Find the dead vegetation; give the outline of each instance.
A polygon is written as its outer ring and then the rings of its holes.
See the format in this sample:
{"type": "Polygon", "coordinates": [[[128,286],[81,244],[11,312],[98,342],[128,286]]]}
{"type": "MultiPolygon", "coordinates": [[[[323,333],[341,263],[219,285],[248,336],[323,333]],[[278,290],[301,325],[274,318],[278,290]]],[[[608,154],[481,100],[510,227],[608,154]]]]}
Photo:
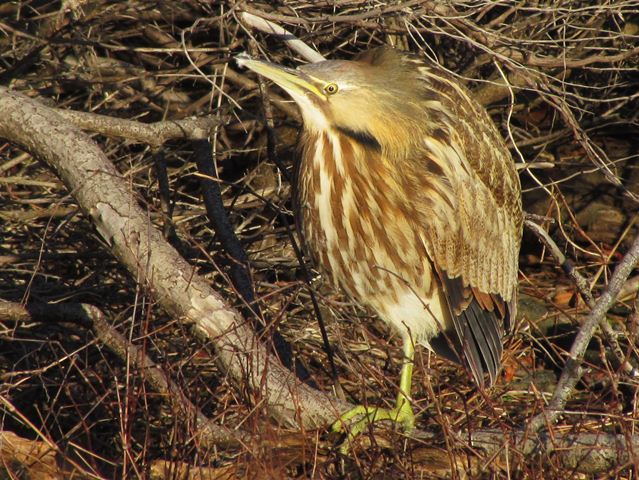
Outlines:
{"type": "MultiPolygon", "coordinates": [[[[637,465],[636,396],[638,270],[634,270],[639,190],[638,137],[639,9],[635,2],[487,2],[371,1],[299,2],[11,2],[0,4],[0,106],[0,215],[0,387],[2,476],[9,478],[255,478],[555,478],[595,472],[602,478],[631,478],[637,465]],[[325,427],[345,403],[388,404],[395,398],[400,349],[382,324],[299,266],[291,233],[290,180],[300,122],[295,107],[278,91],[236,67],[231,57],[243,51],[292,66],[303,60],[280,38],[248,26],[243,11],[280,25],[328,58],[347,58],[368,47],[387,43],[436,59],[474,89],[507,139],[521,170],[525,209],[548,230],[569,262],[561,267],[529,230],[521,254],[520,320],[507,345],[502,378],[490,391],[478,391],[464,370],[418,351],[414,395],[419,431],[410,439],[392,432],[363,439],[346,458],[337,453],[338,440],[325,427]],[[58,126],[30,139],[27,122],[6,126],[28,100],[13,97],[1,85],[48,106],[68,139],[84,128],[118,171],[94,182],[107,166],[74,177],[35,147],[57,139],[58,126]],[[200,293],[211,287],[247,320],[231,332],[255,331],[264,348],[248,345],[244,352],[220,348],[224,332],[201,327],[208,311],[184,312],[174,298],[195,285],[200,293]],[[89,207],[104,201],[142,214],[141,232],[159,229],[156,247],[100,218],[89,207]],[[566,360],[578,330],[598,323],[590,307],[603,309],[605,327],[591,340],[582,334],[585,370],[566,360]],[[269,381],[283,375],[274,352],[310,384],[281,383],[295,406],[274,402],[278,392],[269,381]],[[332,348],[337,383],[323,345],[311,291],[317,301],[332,348]],[[557,410],[548,409],[562,372],[566,393],[557,410]],[[167,241],[179,255],[162,264],[167,241]],[[134,121],[123,124],[69,110],[134,121]],[[163,282],[184,281],[184,290],[163,282]]],[[[77,145],[66,151],[70,161],[85,153],[77,145]]]]}

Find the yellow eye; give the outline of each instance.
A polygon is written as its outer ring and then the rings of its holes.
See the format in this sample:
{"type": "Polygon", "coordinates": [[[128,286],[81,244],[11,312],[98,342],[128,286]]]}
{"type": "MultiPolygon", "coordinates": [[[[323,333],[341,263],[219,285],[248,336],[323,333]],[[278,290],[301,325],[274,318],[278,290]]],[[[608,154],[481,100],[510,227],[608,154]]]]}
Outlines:
{"type": "Polygon", "coordinates": [[[334,83],[329,83],[325,85],[324,90],[326,94],[331,95],[332,95],[338,92],[338,85],[334,83]]]}

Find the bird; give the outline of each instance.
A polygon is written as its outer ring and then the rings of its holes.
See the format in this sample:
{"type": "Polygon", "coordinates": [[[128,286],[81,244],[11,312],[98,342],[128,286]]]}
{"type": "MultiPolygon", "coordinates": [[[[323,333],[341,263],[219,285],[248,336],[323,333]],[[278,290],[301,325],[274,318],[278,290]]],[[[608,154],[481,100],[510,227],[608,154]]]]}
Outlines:
{"type": "Polygon", "coordinates": [[[326,60],[290,68],[241,54],[236,62],[275,83],[290,95],[299,107],[303,122],[295,186],[296,212],[302,238],[320,271],[358,303],[367,307],[402,336],[403,360],[395,408],[357,407],[343,414],[332,427],[353,439],[373,422],[390,419],[409,431],[415,426],[411,392],[415,345],[421,345],[449,359],[464,364],[479,388],[495,383],[500,369],[504,337],[516,314],[518,263],[523,221],[520,180],[510,152],[494,121],[463,84],[435,61],[384,45],[360,53],[351,59],[326,60]]]}

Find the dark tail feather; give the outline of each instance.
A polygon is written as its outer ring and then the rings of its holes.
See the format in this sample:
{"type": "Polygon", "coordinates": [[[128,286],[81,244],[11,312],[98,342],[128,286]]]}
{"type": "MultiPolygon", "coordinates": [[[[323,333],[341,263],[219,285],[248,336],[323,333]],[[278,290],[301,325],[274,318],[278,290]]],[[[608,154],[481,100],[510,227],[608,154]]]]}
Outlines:
{"type": "MultiPolygon", "coordinates": [[[[472,336],[462,344],[469,345],[472,357],[479,357],[481,361],[480,368],[475,369],[473,363],[470,364],[473,375],[479,385],[483,385],[484,372],[488,371],[491,385],[495,381],[501,360],[502,349],[501,340],[498,335],[497,330],[497,319],[493,312],[482,310],[477,302],[473,300],[468,307],[454,321],[462,324],[462,328],[466,331],[470,330],[472,336]]],[[[468,355],[466,350],[463,352],[468,355]]]]}
{"type": "MultiPolygon", "coordinates": [[[[459,361],[460,356],[470,369],[476,383],[480,386],[484,385],[484,373],[488,372],[490,379],[490,384],[494,383],[501,363],[503,327],[505,319],[500,313],[504,308],[493,308],[501,306],[491,304],[489,309],[483,308],[470,288],[465,287],[460,276],[454,279],[448,278],[444,271],[440,273],[449,308],[453,321],[455,334],[450,335],[452,342],[448,342],[441,336],[431,340],[431,345],[436,352],[448,358],[459,361]]],[[[492,299],[492,303],[504,301],[494,296],[485,296],[492,299]]]]}

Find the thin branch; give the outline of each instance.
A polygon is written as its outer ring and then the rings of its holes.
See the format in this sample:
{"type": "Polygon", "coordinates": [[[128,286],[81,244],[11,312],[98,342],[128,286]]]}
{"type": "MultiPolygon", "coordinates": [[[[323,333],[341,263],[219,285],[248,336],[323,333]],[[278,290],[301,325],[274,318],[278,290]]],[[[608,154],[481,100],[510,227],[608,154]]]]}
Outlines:
{"type": "Polygon", "coordinates": [[[547,425],[557,421],[576,385],[581,378],[584,372],[582,365],[585,352],[597,326],[604,321],[606,313],[614,304],[619,293],[628,277],[639,261],[639,234],[622,261],[617,265],[605,291],[601,294],[592,310],[581,327],[573,343],[567,360],[550,402],[543,412],[534,417],[529,424],[530,431],[537,432],[547,425]]]}
{"type": "Polygon", "coordinates": [[[524,223],[528,229],[532,231],[543,244],[550,252],[555,259],[557,263],[562,269],[572,280],[575,284],[579,292],[586,303],[592,310],[595,306],[595,301],[590,290],[589,282],[576,270],[572,262],[566,258],[552,238],[548,234],[545,229],[533,221],[526,219],[524,223]]]}
{"type": "MultiPolygon", "coordinates": [[[[315,293],[311,285],[311,276],[304,257],[303,250],[298,244],[288,220],[284,214],[278,212],[280,218],[286,229],[288,236],[302,272],[303,276],[311,302],[315,316],[319,326],[325,351],[328,359],[331,370],[331,376],[335,389],[338,394],[339,398],[343,398],[343,391],[339,382],[339,377],[335,363],[333,354],[324,322],[315,293]]],[[[277,149],[277,141],[269,90],[266,86],[263,76],[258,76],[258,82],[262,99],[262,107],[264,112],[264,116],[267,136],[267,155],[270,161],[275,164],[281,173],[291,185],[294,180],[279,156],[277,149]]],[[[250,47],[252,55],[256,49],[251,41],[250,47]]]]}
{"type": "MultiPolygon", "coordinates": [[[[549,250],[557,263],[567,275],[571,278],[578,290],[581,296],[592,311],[596,308],[596,302],[590,290],[590,282],[576,269],[571,261],[566,258],[552,238],[541,226],[530,220],[525,220],[525,224],[549,250]]],[[[624,353],[616,339],[616,334],[603,315],[600,326],[610,346],[618,367],[621,367],[625,373],[632,376],[636,376],[635,368],[628,361],[624,359],[624,353]]]]}
{"type": "Polygon", "coordinates": [[[294,51],[310,62],[319,62],[325,60],[325,57],[289,32],[280,26],[255,14],[244,11],[238,14],[240,20],[248,26],[263,32],[275,35],[294,51]]]}
{"type": "MultiPolygon", "coordinates": [[[[229,275],[233,285],[244,301],[246,308],[242,308],[242,313],[246,316],[257,319],[253,324],[260,333],[266,329],[266,325],[261,322],[262,316],[259,305],[256,301],[248,255],[237,236],[224,206],[220,183],[214,179],[218,175],[213,164],[213,154],[210,141],[201,140],[196,143],[194,156],[199,172],[202,174],[199,179],[201,192],[208,218],[223,249],[230,256],[229,269],[229,275]]],[[[295,359],[291,345],[284,338],[278,330],[269,331],[275,350],[281,362],[288,368],[295,371],[299,379],[303,381],[308,381],[310,376],[303,364],[295,359]]]]}
{"type": "Polygon", "coordinates": [[[161,145],[167,141],[177,139],[187,139],[191,140],[208,138],[210,130],[221,123],[217,117],[210,116],[184,119],[172,121],[161,121],[148,124],[137,121],[117,118],[93,113],[59,109],[58,114],[79,128],[109,136],[124,138],[133,141],[155,146],[161,145]]]}
{"type": "Polygon", "coordinates": [[[241,6],[244,10],[262,18],[295,25],[309,25],[326,22],[331,23],[344,23],[361,22],[370,19],[374,19],[396,13],[409,12],[413,14],[417,12],[411,12],[410,8],[414,6],[419,6],[421,10],[442,15],[451,15],[454,11],[444,4],[434,1],[414,0],[410,0],[393,5],[386,5],[379,7],[369,9],[356,14],[328,15],[320,15],[312,17],[308,16],[300,17],[269,13],[252,8],[245,5],[241,6]]]}
{"type": "Polygon", "coordinates": [[[97,338],[126,364],[132,363],[143,373],[142,378],[148,382],[152,387],[181,412],[180,418],[195,419],[197,427],[196,434],[201,446],[211,448],[215,446],[236,446],[250,441],[250,435],[240,429],[232,429],[214,422],[204,415],[187,397],[177,384],[140,348],[134,345],[108,323],[103,312],[93,305],[69,303],[55,304],[39,303],[35,302],[27,305],[0,300],[0,321],[19,323],[33,322],[46,323],[72,323],[81,325],[92,330],[97,338]]]}

